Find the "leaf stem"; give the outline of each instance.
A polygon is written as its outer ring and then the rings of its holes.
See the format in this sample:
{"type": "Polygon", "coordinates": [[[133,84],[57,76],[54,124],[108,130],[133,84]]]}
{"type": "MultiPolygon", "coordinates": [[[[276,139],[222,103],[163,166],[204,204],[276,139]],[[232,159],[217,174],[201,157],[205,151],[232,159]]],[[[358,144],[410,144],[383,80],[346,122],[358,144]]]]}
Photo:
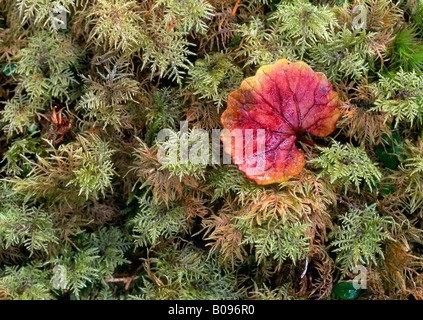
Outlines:
{"type": "Polygon", "coordinates": [[[303,136],[301,133],[297,133],[296,135],[297,139],[311,146],[316,147],[314,146],[324,147],[324,146],[314,142],[303,136]]]}

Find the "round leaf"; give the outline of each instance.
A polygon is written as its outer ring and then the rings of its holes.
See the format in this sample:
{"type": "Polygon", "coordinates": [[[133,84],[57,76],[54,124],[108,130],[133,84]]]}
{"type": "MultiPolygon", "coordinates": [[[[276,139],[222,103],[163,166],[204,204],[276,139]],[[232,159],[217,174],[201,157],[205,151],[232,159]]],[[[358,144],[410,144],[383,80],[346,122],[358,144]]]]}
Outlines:
{"type": "Polygon", "coordinates": [[[260,67],[255,76],[243,80],[239,88],[229,95],[227,107],[221,118],[222,124],[227,130],[223,132],[222,137],[225,152],[231,155],[234,163],[245,173],[247,177],[262,185],[285,181],[300,173],[305,163],[305,158],[296,146],[297,139],[303,139],[303,133],[307,132],[319,137],[324,137],[332,133],[340,116],[340,111],[338,107],[338,95],[333,89],[332,85],[323,73],[315,72],[305,63],[301,61],[292,63],[285,59],[280,59],[274,64],[260,67]],[[243,143],[241,147],[235,140],[240,136],[239,132],[242,132],[243,143]],[[264,163],[263,170],[255,170],[260,159],[264,163]],[[258,147],[259,143],[264,143],[264,152],[260,153],[258,147]],[[264,136],[257,134],[257,129],[264,129],[264,136]],[[248,149],[253,151],[254,158],[246,153],[248,149]]]}

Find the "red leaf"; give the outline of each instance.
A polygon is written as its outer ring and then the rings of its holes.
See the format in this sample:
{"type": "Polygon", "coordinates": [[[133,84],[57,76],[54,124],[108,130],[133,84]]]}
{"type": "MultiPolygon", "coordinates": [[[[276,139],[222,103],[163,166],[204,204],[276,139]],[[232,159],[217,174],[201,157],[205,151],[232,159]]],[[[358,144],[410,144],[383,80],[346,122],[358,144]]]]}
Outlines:
{"type": "Polygon", "coordinates": [[[305,163],[305,158],[295,145],[297,139],[304,140],[303,133],[307,132],[320,137],[324,137],[330,134],[335,130],[340,114],[338,107],[338,95],[333,89],[332,85],[323,73],[314,72],[307,64],[301,61],[293,63],[281,58],[274,64],[260,67],[255,76],[243,80],[239,88],[229,95],[227,108],[222,115],[221,120],[224,127],[229,130],[223,132],[222,137],[225,151],[232,156],[233,161],[246,176],[261,185],[285,181],[300,173],[305,163]],[[239,147],[235,145],[236,137],[242,135],[243,146],[239,147]],[[258,143],[265,141],[264,152],[260,152],[258,143]],[[257,133],[257,129],[265,129],[264,137],[257,133]],[[261,161],[262,166],[256,166],[261,161]],[[252,154],[246,151],[252,150],[252,154]],[[245,129],[256,129],[247,131],[245,129]]]}

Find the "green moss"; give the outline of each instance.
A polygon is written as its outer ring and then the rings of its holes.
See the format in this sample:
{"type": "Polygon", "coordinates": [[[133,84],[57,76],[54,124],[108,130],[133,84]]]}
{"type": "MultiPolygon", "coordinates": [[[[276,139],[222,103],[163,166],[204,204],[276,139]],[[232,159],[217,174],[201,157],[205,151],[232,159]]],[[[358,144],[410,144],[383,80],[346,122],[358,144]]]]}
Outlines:
{"type": "Polygon", "coordinates": [[[422,294],[421,257],[423,202],[423,1],[360,0],[356,1],[259,0],[249,1],[220,0],[99,0],[95,1],[45,0],[2,0],[0,8],[0,161],[0,299],[351,299],[374,298],[405,299],[422,294]],[[296,144],[307,161],[302,172],[288,181],[260,186],[229,162],[213,129],[223,129],[220,118],[227,105],[228,95],[261,66],[282,58],[306,62],[314,71],[324,73],[339,96],[341,116],[337,129],[328,137],[314,139],[316,145],[296,144]],[[204,149],[221,153],[206,156],[210,163],[183,162],[171,163],[158,161],[163,152],[179,158],[184,148],[198,156],[196,137],[209,137],[204,149]],[[360,289],[352,288],[355,266],[365,266],[370,285],[360,289]],[[53,29],[57,8],[68,14],[64,29],[53,29]],[[368,13],[365,26],[356,26],[357,4],[368,13]],[[184,120],[188,122],[187,131],[178,132],[184,120]],[[172,130],[163,140],[162,129],[172,130]],[[203,128],[206,135],[196,135],[203,128]]]}

